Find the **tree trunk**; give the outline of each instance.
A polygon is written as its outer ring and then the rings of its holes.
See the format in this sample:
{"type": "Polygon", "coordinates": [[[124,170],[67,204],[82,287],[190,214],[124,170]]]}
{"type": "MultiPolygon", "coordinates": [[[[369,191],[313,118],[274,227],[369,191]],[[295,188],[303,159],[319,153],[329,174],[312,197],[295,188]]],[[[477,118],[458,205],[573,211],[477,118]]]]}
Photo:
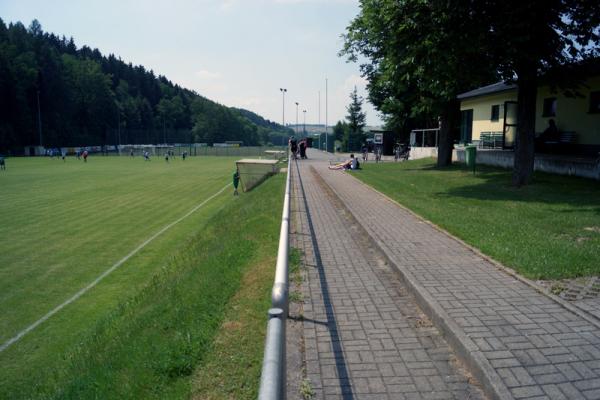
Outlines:
{"type": "Polygon", "coordinates": [[[514,155],[514,165],[512,181],[514,185],[518,187],[529,184],[532,178],[534,167],[534,150],[535,128],[536,99],[537,95],[537,71],[534,65],[518,72],[518,109],[517,114],[518,116],[514,155]]]}
{"type": "Polygon", "coordinates": [[[440,167],[451,165],[452,161],[452,154],[454,142],[453,133],[457,120],[457,112],[460,103],[456,100],[452,100],[447,102],[440,116],[440,130],[438,140],[438,149],[437,166],[440,167]]]}

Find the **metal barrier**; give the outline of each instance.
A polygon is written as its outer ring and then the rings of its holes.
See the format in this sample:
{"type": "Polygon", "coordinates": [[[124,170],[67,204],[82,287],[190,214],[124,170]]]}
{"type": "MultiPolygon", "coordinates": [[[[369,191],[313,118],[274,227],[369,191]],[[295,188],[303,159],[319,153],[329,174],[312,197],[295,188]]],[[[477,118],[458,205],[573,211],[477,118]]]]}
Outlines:
{"type": "Polygon", "coordinates": [[[279,242],[274,285],[272,291],[272,307],[269,311],[269,315],[259,393],[258,399],[263,400],[276,400],[285,399],[286,395],[286,321],[288,313],[289,292],[288,285],[289,274],[288,267],[289,241],[290,209],[291,163],[291,157],[288,156],[288,166],[279,242]]]}

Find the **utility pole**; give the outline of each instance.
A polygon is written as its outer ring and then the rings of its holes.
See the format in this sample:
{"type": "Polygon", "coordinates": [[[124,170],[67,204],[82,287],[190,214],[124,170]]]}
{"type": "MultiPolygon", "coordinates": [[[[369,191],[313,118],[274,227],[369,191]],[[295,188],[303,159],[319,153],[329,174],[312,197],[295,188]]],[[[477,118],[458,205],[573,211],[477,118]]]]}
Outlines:
{"type": "Polygon", "coordinates": [[[321,104],[320,91],[318,91],[318,124],[320,127],[321,119],[320,121],[321,115],[321,104]]]}
{"type": "Polygon", "coordinates": [[[299,103],[297,102],[295,102],[296,108],[296,126],[295,128],[296,134],[298,137],[298,109],[299,103]]]}
{"type": "MultiPolygon", "coordinates": [[[[280,92],[281,91],[283,96],[282,105],[282,124],[285,130],[285,94],[287,91],[287,89],[285,88],[280,88],[280,92]]],[[[282,146],[285,146],[285,144],[283,143],[285,139],[285,136],[282,136],[282,146]]]]}
{"type": "Polygon", "coordinates": [[[325,125],[326,143],[326,153],[328,150],[328,80],[326,77],[326,105],[325,125]]]}
{"type": "Polygon", "coordinates": [[[303,128],[303,133],[305,137],[306,135],[306,114],[307,110],[303,110],[304,115],[303,128]]]}
{"type": "Polygon", "coordinates": [[[40,92],[38,89],[37,94],[37,98],[38,118],[38,123],[39,137],[40,147],[44,146],[43,145],[42,134],[41,116],[40,97],[40,92]]]}
{"type": "Polygon", "coordinates": [[[118,146],[117,151],[118,149],[118,153],[120,156],[120,149],[121,133],[120,126],[121,128],[120,121],[120,111],[118,108],[117,112],[118,110],[118,146]]]}

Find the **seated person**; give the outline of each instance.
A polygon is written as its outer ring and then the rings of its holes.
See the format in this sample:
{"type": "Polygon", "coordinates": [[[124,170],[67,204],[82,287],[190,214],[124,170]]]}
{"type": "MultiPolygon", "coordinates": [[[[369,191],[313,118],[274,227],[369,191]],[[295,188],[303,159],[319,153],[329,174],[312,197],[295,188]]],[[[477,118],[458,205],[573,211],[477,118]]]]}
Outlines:
{"type": "Polygon", "coordinates": [[[555,122],[554,119],[549,119],[548,124],[548,126],[541,135],[540,138],[541,139],[546,142],[557,142],[559,139],[559,132],[555,122]]]}
{"type": "Polygon", "coordinates": [[[334,170],[346,170],[350,169],[355,170],[359,168],[359,165],[358,161],[354,156],[354,154],[350,154],[350,159],[344,162],[335,165],[329,166],[329,169],[334,170]]]}

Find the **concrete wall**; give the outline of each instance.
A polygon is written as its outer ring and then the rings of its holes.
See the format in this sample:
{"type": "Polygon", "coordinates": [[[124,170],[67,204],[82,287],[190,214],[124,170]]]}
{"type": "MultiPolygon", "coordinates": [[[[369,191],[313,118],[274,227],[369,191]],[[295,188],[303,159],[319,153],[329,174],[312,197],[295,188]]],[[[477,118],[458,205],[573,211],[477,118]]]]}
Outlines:
{"type": "MultiPolygon", "coordinates": [[[[595,160],[587,159],[567,159],[554,156],[540,155],[536,155],[534,163],[534,170],[539,171],[556,174],[574,176],[600,180],[600,159],[595,160]]],[[[484,150],[478,149],[476,159],[477,164],[496,166],[509,169],[513,168],[514,162],[514,152],[509,150],[484,150]]],[[[465,163],[465,151],[461,147],[456,150],[456,161],[465,163]]]]}
{"type": "Polygon", "coordinates": [[[410,155],[408,159],[413,160],[432,157],[436,158],[437,156],[437,148],[433,147],[411,147],[410,150],[410,155]]]}

